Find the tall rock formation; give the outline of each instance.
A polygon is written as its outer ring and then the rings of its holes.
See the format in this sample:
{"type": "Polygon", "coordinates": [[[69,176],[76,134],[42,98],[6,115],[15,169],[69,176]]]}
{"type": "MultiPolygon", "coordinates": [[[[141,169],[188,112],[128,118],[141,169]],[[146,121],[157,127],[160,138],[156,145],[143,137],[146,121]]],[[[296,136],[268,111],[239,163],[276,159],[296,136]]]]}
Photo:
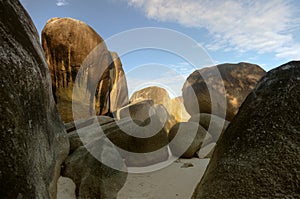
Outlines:
{"type": "Polygon", "coordinates": [[[50,73],[45,59],[43,51],[40,45],[37,31],[31,19],[18,0],[6,0],[0,2],[0,70],[1,74],[0,83],[1,87],[0,98],[0,127],[1,131],[0,136],[0,195],[2,199],[11,198],[56,198],[56,188],[62,162],[67,157],[69,150],[69,144],[63,124],[60,119],[53,98],[50,73]]]}
{"type": "Polygon", "coordinates": [[[211,113],[213,108],[218,111],[214,114],[223,117],[222,111],[218,112],[219,110],[226,109],[226,120],[231,121],[238,111],[240,106],[243,102],[248,94],[252,91],[258,81],[265,73],[263,69],[257,65],[246,63],[240,63],[236,64],[223,64],[194,71],[187,79],[182,89],[182,95],[184,100],[184,104],[187,111],[191,116],[198,114],[199,112],[204,113],[211,113]],[[226,97],[227,103],[223,104],[216,99],[217,103],[212,104],[211,96],[218,98],[226,97]],[[224,84],[225,92],[221,91],[224,84]],[[208,87],[212,87],[211,92],[209,91],[208,87]]]}
{"type": "Polygon", "coordinates": [[[128,94],[128,90],[126,78],[124,71],[122,67],[122,63],[117,53],[115,52],[111,52],[111,57],[112,57],[115,69],[115,75],[114,73],[115,78],[113,83],[112,90],[110,93],[111,104],[111,108],[112,112],[114,112],[120,108],[128,104],[129,102],[128,94]]]}
{"type": "Polygon", "coordinates": [[[90,27],[81,21],[69,18],[53,18],[48,21],[42,32],[42,43],[50,70],[52,78],[52,85],[58,107],[64,121],[68,122],[73,120],[72,107],[72,101],[81,105],[84,110],[88,105],[90,110],[88,114],[82,112],[82,117],[86,117],[93,115],[92,111],[95,106],[96,115],[109,115],[117,109],[128,103],[126,78],[124,78],[118,81],[121,77],[123,71],[120,62],[114,62],[102,38],[90,27]],[[73,94],[74,84],[76,77],[81,88],[80,92],[73,94]],[[84,99],[88,96],[90,99],[88,103],[84,99]],[[122,85],[115,85],[116,81],[122,85]],[[117,67],[115,63],[119,64],[117,67]]]}
{"type": "Polygon", "coordinates": [[[300,198],[300,192],[300,122],[300,61],[293,61],[274,69],[269,72],[260,80],[255,89],[251,92],[242,105],[238,113],[227,129],[219,139],[211,160],[201,181],[197,187],[192,198],[196,199],[201,198],[205,199],[218,198],[300,198]]]}

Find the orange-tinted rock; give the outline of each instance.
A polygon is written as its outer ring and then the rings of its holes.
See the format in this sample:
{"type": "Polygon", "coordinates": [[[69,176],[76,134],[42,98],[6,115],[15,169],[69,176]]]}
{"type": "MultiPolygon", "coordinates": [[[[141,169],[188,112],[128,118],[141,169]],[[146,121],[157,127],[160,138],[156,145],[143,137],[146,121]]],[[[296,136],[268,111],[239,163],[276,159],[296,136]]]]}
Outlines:
{"type": "Polygon", "coordinates": [[[218,141],[209,164],[200,182],[194,192],[193,199],[245,198],[299,198],[300,164],[300,128],[299,124],[300,118],[300,61],[294,61],[283,65],[268,72],[258,83],[253,91],[248,96],[242,105],[238,113],[229,126],[218,141]]]}
{"type": "MultiPolygon", "coordinates": [[[[58,107],[64,121],[68,122],[73,120],[72,107],[72,101],[79,104],[83,110],[90,109],[88,113],[82,112],[82,118],[91,116],[93,107],[95,107],[96,115],[109,115],[124,104],[129,103],[126,96],[127,90],[127,86],[118,86],[122,89],[125,88],[124,93],[120,99],[114,94],[113,100],[110,95],[117,92],[112,92],[116,78],[116,67],[111,56],[103,40],[93,29],[83,22],[69,18],[55,18],[49,20],[42,31],[42,43],[50,70],[52,79],[52,86],[58,107]],[[76,78],[80,81],[81,89],[79,94],[73,95],[73,91],[74,83],[76,78]],[[90,98],[89,103],[81,104],[87,96],[90,98]],[[79,69],[82,73],[78,76],[79,69]]],[[[127,84],[126,80],[121,83],[127,84]]]]}
{"type": "Polygon", "coordinates": [[[126,78],[122,65],[122,63],[117,53],[115,52],[111,52],[111,54],[114,64],[115,68],[114,73],[115,71],[115,77],[113,85],[112,90],[110,93],[111,105],[111,111],[114,112],[118,109],[128,104],[129,102],[128,94],[128,90],[126,78]]]}
{"type": "Polygon", "coordinates": [[[170,113],[170,115],[172,115],[177,123],[182,122],[187,122],[190,118],[190,116],[186,110],[184,106],[183,100],[182,96],[178,96],[180,97],[173,98],[171,102],[170,113]]]}
{"type": "Polygon", "coordinates": [[[167,91],[163,88],[155,86],[151,86],[151,87],[144,88],[133,93],[130,99],[130,103],[134,103],[145,100],[152,100],[155,106],[156,105],[163,105],[166,110],[167,110],[168,114],[167,120],[165,126],[167,128],[166,131],[168,132],[172,126],[176,124],[176,122],[173,115],[172,114],[172,101],[167,91]]]}
{"type": "Polygon", "coordinates": [[[153,100],[154,104],[160,104],[164,105],[167,109],[169,108],[171,99],[167,91],[163,88],[155,86],[150,86],[137,91],[133,93],[130,99],[131,102],[135,102],[149,99],[152,100],[153,100]]]}
{"type": "Polygon", "coordinates": [[[258,81],[265,73],[265,72],[260,66],[247,63],[240,63],[238,64],[223,64],[194,71],[187,79],[182,89],[185,108],[190,115],[194,115],[200,112],[205,113],[211,113],[213,107],[216,111],[213,114],[223,117],[221,109],[226,109],[226,120],[231,121],[238,111],[240,106],[243,102],[248,94],[252,91],[258,81]],[[222,96],[227,98],[224,104],[218,101],[222,96]],[[212,104],[210,93],[214,96],[217,103],[212,104]],[[211,87],[213,92],[209,93],[209,87],[211,87]],[[224,84],[225,92],[221,89],[224,84]],[[222,78],[217,78],[219,73],[222,78]],[[205,83],[204,79],[208,79],[205,83]]]}

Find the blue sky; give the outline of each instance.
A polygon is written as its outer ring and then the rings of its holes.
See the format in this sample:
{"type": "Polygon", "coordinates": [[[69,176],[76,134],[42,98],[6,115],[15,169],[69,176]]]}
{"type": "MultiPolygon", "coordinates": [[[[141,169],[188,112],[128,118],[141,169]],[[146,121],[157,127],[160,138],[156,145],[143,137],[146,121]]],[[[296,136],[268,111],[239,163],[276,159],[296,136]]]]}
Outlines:
{"type": "MultiPolygon", "coordinates": [[[[84,21],[98,32],[101,37],[106,40],[121,32],[136,28],[151,27],[156,27],[172,29],[186,35],[195,41],[212,60],[213,64],[247,62],[258,64],[267,71],[290,60],[300,60],[300,1],[295,0],[177,0],[20,0],[29,13],[40,33],[49,18],[56,17],[70,17],[84,21]]],[[[166,51],[151,49],[143,49],[130,52],[121,56],[122,63],[129,80],[130,92],[145,85],[152,84],[170,88],[175,93],[179,92],[186,77],[196,68],[202,68],[205,64],[193,67],[183,58],[166,51]],[[138,69],[143,66],[145,73],[138,69]],[[172,74],[168,79],[165,74],[172,74]],[[163,65],[168,72],[163,70],[163,65]]],[[[112,47],[108,45],[109,50],[116,51],[112,47]]]]}

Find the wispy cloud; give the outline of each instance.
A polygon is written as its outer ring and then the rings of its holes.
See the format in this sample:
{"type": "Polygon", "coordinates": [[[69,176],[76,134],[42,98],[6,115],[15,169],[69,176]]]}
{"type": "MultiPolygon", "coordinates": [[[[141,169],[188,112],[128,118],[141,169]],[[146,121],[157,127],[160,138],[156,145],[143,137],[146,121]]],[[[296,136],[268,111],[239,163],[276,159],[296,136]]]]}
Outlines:
{"type": "Polygon", "coordinates": [[[173,69],[178,75],[183,76],[187,76],[193,72],[193,71],[197,69],[196,68],[188,63],[186,62],[182,62],[180,63],[168,65],[168,67],[173,69]]]}
{"type": "Polygon", "coordinates": [[[220,50],[246,52],[249,51],[255,51],[259,53],[274,53],[279,58],[300,59],[300,44],[295,42],[295,29],[300,26],[299,13],[299,6],[297,1],[285,0],[267,0],[263,1],[257,0],[188,0],[184,1],[180,0],[128,0],[129,5],[142,9],[147,17],[153,19],[160,21],[176,22],[184,26],[191,27],[204,28],[208,30],[212,37],[211,41],[205,44],[206,48],[212,51],[220,50]]]}
{"type": "Polygon", "coordinates": [[[61,6],[65,6],[69,4],[70,3],[66,1],[68,0],[57,0],[56,5],[60,7],[61,6]]]}

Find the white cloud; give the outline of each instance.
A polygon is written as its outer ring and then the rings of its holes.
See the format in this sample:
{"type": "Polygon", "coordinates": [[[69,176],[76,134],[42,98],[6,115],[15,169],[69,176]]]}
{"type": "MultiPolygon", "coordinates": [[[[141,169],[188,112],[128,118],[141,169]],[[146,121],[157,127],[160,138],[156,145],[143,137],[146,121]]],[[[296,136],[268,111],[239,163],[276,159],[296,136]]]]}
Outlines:
{"type": "Polygon", "coordinates": [[[56,5],[59,6],[65,6],[69,4],[70,3],[66,1],[68,0],[57,0],[56,5]]]}
{"type": "Polygon", "coordinates": [[[183,76],[187,76],[193,72],[193,71],[197,69],[188,63],[186,62],[180,62],[182,63],[172,64],[168,65],[169,68],[173,70],[175,70],[171,72],[176,72],[178,75],[183,76]]]}
{"type": "Polygon", "coordinates": [[[142,9],[146,16],[151,19],[162,21],[175,22],[188,27],[206,28],[212,36],[212,41],[205,44],[206,48],[213,51],[220,50],[233,50],[241,52],[252,51],[256,51],[259,53],[275,53],[276,56],[282,58],[296,59],[300,57],[300,51],[299,44],[296,43],[293,35],[300,24],[298,7],[290,0],[263,0],[265,1],[255,0],[184,0],[128,0],[129,5],[142,9]]]}

